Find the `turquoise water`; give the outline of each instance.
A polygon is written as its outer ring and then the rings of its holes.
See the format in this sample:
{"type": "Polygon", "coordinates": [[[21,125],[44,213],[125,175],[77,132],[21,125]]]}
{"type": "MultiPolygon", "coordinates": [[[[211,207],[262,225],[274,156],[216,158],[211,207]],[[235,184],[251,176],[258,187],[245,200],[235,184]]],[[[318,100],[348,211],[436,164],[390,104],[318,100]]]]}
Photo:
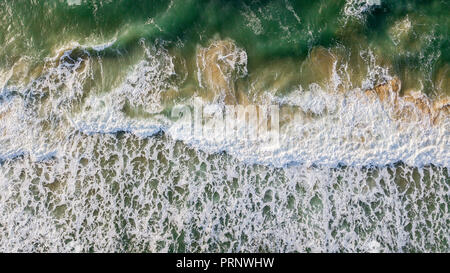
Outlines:
{"type": "Polygon", "coordinates": [[[1,1],[0,6],[0,219],[0,250],[10,252],[417,252],[449,252],[449,164],[450,160],[449,99],[450,59],[448,1],[296,1],[292,0],[278,1],[58,1],[1,1]],[[181,104],[194,111],[199,104],[223,109],[231,105],[277,106],[279,110],[279,146],[271,147],[257,141],[218,135],[203,121],[203,134],[197,135],[179,124],[172,113],[181,104]]]}

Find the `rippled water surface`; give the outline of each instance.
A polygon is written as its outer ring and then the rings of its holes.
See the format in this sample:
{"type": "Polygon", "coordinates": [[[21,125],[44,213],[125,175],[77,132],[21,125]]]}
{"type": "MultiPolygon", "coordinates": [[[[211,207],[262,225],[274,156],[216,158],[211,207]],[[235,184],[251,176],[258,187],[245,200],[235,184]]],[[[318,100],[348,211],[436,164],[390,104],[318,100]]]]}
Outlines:
{"type": "MultiPolygon", "coordinates": [[[[55,1],[0,1],[0,252],[381,252],[449,252],[450,172],[450,58],[448,1],[331,0],[311,1],[280,0],[228,1],[213,0],[131,1],[55,1]],[[241,132],[231,136],[210,126],[208,111],[224,113],[231,107],[254,107],[259,115],[264,107],[277,107],[277,144],[272,146],[259,139],[249,139],[241,132]],[[203,109],[201,127],[194,122],[181,124],[173,112],[181,105],[196,117],[197,109],[203,109]]],[[[237,126],[248,121],[238,115],[235,119],[237,126]]]]}

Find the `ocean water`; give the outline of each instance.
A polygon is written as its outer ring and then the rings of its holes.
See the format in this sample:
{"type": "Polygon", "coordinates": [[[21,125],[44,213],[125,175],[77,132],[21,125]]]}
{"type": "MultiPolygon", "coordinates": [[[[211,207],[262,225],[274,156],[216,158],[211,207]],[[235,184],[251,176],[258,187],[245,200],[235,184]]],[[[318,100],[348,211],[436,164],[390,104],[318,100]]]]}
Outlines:
{"type": "Polygon", "coordinates": [[[421,1],[383,0],[257,1],[185,0],[159,1],[7,0],[0,3],[0,252],[448,252],[450,248],[450,54],[450,1],[421,1]]]}

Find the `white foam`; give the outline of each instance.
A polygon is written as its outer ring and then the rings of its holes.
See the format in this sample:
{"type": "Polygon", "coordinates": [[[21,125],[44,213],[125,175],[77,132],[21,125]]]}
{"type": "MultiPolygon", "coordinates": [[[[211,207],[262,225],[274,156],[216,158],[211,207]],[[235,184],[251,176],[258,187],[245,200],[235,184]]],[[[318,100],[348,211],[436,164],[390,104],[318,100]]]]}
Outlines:
{"type": "Polygon", "coordinates": [[[8,159],[12,159],[24,155],[30,155],[35,161],[43,160],[57,156],[57,148],[52,144],[50,139],[37,128],[33,128],[33,121],[32,121],[24,108],[24,102],[18,97],[13,97],[0,104],[0,161],[8,159]]]}
{"type": "Polygon", "coordinates": [[[260,35],[264,33],[264,29],[261,21],[258,17],[250,8],[250,7],[244,4],[244,8],[241,12],[242,15],[246,20],[247,21],[246,26],[250,28],[256,35],[260,35]]]}
{"type": "MultiPolygon", "coordinates": [[[[151,85],[152,81],[167,72],[164,65],[159,67],[162,72],[144,76],[140,71],[151,71],[148,61],[142,61],[132,70],[124,83],[107,93],[100,95],[93,92],[84,99],[80,110],[69,113],[65,112],[71,101],[77,101],[78,92],[62,94],[52,80],[45,81],[38,86],[50,87],[51,103],[30,108],[51,106],[51,111],[40,114],[27,110],[27,98],[4,93],[0,108],[0,158],[10,158],[24,154],[32,155],[0,163],[0,251],[103,252],[131,251],[246,252],[268,251],[273,252],[333,252],[446,251],[449,238],[447,221],[448,211],[436,208],[446,207],[448,192],[448,170],[441,166],[416,168],[428,163],[449,166],[449,121],[433,126],[419,122],[407,123],[393,119],[388,107],[380,102],[365,100],[358,88],[345,94],[331,93],[314,84],[305,89],[299,89],[284,97],[269,96],[269,102],[297,108],[301,114],[283,126],[279,147],[268,147],[262,142],[192,134],[191,125],[174,122],[163,116],[146,111],[149,117],[133,117],[123,112],[124,101],[137,94],[147,94],[133,89],[133,85],[148,87],[161,86],[156,92],[164,92],[165,85],[151,85]],[[64,133],[61,137],[56,127],[46,133],[38,122],[54,116],[70,120],[68,126],[57,118],[54,124],[64,133]],[[385,166],[400,160],[408,164],[398,167],[385,166]],[[161,130],[168,134],[161,137],[149,137],[161,130]],[[345,168],[329,168],[340,164],[351,165],[345,168]],[[120,131],[128,132],[119,137],[112,134],[120,131]],[[212,154],[224,151],[232,156],[212,154]],[[404,178],[410,183],[401,184],[404,178]]],[[[208,105],[207,114],[214,114],[213,108],[222,108],[221,104],[208,105]]],[[[196,97],[189,101],[192,107],[204,102],[196,97]]],[[[160,100],[154,100],[151,109],[161,108],[160,100]]],[[[211,127],[206,123],[204,128],[207,132],[211,127]]],[[[137,107],[143,103],[135,99],[137,107]]]]}
{"type": "Polygon", "coordinates": [[[159,132],[163,127],[165,120],[163,116],[155,117],[155,119],[134,119],[127,116],[122,112],[116,96],[109,94],[102,96],[92,96],[86,99],[86,104],[89,108],[82,111],[71,118],[72,123],[75,128],[80,131],[89,134],[100,133],[107,134],[121,132],[130,132],[140,137],[149,137],[159,132]]]}
{"type": "Polygon", "coordinates": [[[158,47],[149,48],[145,47],[145,58],[134,66],[122,84],[113,90],[103,95],[90,95],[85,101],[83,110],[70,117],[72,123],[76,129],[88,134],[97,133],[114,133],[122,131],[129,132],[141,137],[148,137],[154,135],[164,128],[167,123],[167,119],[161,115],[155,115],[151,118],[132,118],[122,111],[126,103],[133,108],[141,107],[147,114],[156,114],[164,109],[161,103],[162,95],[168,88],[177,89],[170,81],[171,76],[175,75],[173,59],[164,48],[158,47]]]}
{"type": "Polygon", "coordinates": [[[365,19],[365,13],[371,9],[372,7],[381,5],[381,0],[347,0],[345,5],[344,8],[343,12],[345,16],[350,17],[361,19],[365,19]]]}
{"type": "MultiPolygon", "coordinates": [[[[39,89],[46,87],[50,89],[51,103],[40,107],[51,106],[51,111],[45,113],[44,119],[53,116],[70,120],[73,128],[89,134],[96,133],[115,133],[121,131],[130,132],[141,137],[149,137],[162,130],[167,132],[172,138],[183,141],[198,149],[213,153],[225,151],[243,162],[272,165],[280,167],[290,164],[298,164],[328,166],[336,166],[340,164],[356,166],[384,165],[402,161],[412,166],[422,166],[428,164],[449,166],[450,158],[449,122],[448,118],[441,124],[434,126],[420,122],[406,122],[393,118],[392,109],[377,101],[367,101],[359,88],[351,90],[345,94],[331,93],[316,84],[310,85],[306,91],[300,88],[283,97],[275,97],[268,95],[272,103],[292,106],[300,111],[280,128],[280,146],[267,148],[265,141],[235,138],[229,139],[196,134],[163,116],[158,114],[164,107],[161,103],[161,97],[167,88],[175,88],[170,79],[175,73],[173,61],[165,49],[155,48],[146,48],[145,58],[134,67],[124,82],[118,87],[104,95],[91,94],[85,100],[81,111],[69,115],[62,105],[70,106],[82,93],[82,82],[90,72],[73,72],[81,63],[69,64],[62,63],[31,84],[39,89]],[[141,107],[153,117],[132,117],[122,111],[126,101],[133,107],[141,107]],[[61,92],[61,86],[69,86],[70,92],[61,92]]],[[[43,158],[54,153],[55,144],[36,140],[44,139],[48,136],[36,128],[34,137],[15,140],[13,136],[24,135],[27,126],[25,122],[37,117],[27,115],[20,98],[2,104],[3,109],[14,108],[10,117],[2,118],[2,125],[7,133],[2,139],[2,156],[6,157],[31,152],[38,158],[43,158]]],[[[363,84],[364,89],[372,87],[377,80],[391,78],[387,69],[376,65],[374,57],[371,51],[361,53],[368,63],[367,77],[363,84]]],[[[332,88],[338,86],[341,80],[334,64],[332,88]]]]}
{"type": "Polygon", "coordinates": [[[109,134],[74,134],[62,149],[62,156],[52,161],[38,162],[25,158],[0,164],[0,250],[12,252],[28,251],[73,252],[93,252],[142,251],[161,252],[176,251],[199,252],[254,252],[264,250],[272,252],[359,252],[446,251],[449,237],[447,221],[449,213],[445,209],[448,195],[448,169],[427,166],[422,169],[408,166],[371,168],[348,167],[344,168],[328,168],[300,166],[290,166],[282,169],[246,164],[226,156],[214,156],[185,146],[166,137],[142,139],[128,133],[119,138],[109,134]],[[407,179],[410,183],[402,184],[402,179],[407,179]]]}
{"type": "Polygon", "coordinates": [[[359,89],[345,95],[327,93],[314,84],[312,90],[295,92],[290,96],[282,98],[274,98],[275,102],[297,106],[301,111],[294,116],[292,120],[280,128],[280,145],[267,150],[266,142],[257,140],[253,141],[243,138],[221,138],[195,134],[183,123],[177,124],[167,130],[172,137],[190,144],[199,149],[211,152],[218,152],[225,151],[238,159],[248,163],[268,164],[279,167],[291,164],[304,164],[308,166],[314,165],[334,167],[340,164],[356,166],[384,165],[402,161],[412,166],[422,166],[428,164],[433,164],[449,166],[450,160],[450,135],[448,118],[438,126],[433,126],[422,121],[414,122],[401,121],[395,118],[393,110],[378,101],[370,101],[362,95],[359,89]],[[311,118],[306,114],[310,111],[318,116],[311,118]]]}

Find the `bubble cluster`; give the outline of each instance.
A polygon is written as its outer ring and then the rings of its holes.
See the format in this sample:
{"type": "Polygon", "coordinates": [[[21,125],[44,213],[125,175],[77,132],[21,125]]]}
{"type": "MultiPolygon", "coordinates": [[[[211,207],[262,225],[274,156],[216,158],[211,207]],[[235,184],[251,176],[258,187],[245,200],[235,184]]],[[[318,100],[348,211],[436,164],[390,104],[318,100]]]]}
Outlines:
{"type": "Polygon", "coordinates": [[[37,162],[26,156],[18,160],[7,160],[0,167],[0,250],[7,251],[87,252],[91,251],[124,252],[133,251],[168,252],[199,251],[215,252],[246,251],[278,252],[295,251],[305,252],[328,251],[378,251],[382,252],[401,251],[448,251],[449,173],[447,168],[430,165],[419,168],[402,164],[380,167],[348,167],[330,168],[294,166],[281,169],[267,166],[245,164],[223,154],[208,154],[191,148],[164,135],[142,139],[128,133],[84,135],[80,133],[72,136],[64,145],[64,155],[57,159],[37,162]]]}

